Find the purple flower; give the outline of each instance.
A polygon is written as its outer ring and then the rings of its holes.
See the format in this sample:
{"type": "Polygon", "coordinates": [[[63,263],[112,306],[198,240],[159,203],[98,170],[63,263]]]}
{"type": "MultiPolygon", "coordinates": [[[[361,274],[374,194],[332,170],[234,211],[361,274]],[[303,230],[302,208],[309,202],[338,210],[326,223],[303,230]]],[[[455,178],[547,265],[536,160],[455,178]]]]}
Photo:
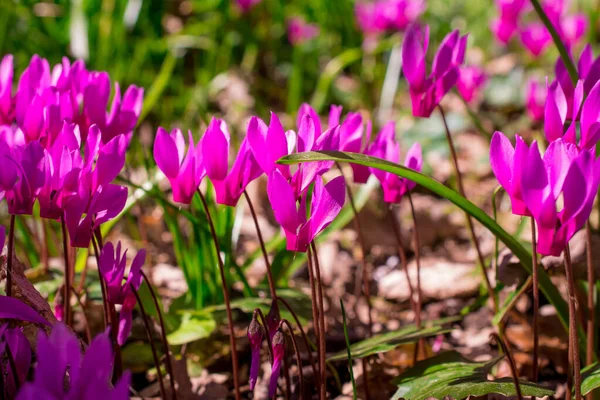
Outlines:
{"type": "Polygon", "coordinates": [[[475,66],[465,66],[460,68],[459,77],[457,84],[457,88],[462,97],[469,103],[476,99],[480,90],[487,80],[486,72],[482,68],[475,66]]]}
{"type": "Polygon", "coordinates": [[[532,55],[536,57],[545,51],[552,41],[552,37],[542,22],[538,22],[531,23],[521,30],[521,40],[523,44],[532,55]]]}
{"type": "Polygon", "coordinates": [[[3,57],[0,63],[0,125],[11,125],[14,118],[14,101],[12,95],[13,71],[13,56],[9,54],[3,57]]]}
{"type": "Polygon", "coordinates": [[[393,31],[397,30],[401,31],[406,29],[406,27],[415,22],[425,9],[425,0],[377,0],[373,2],[357,2],[355,9],[356,20],[360,28],[365,34],[369,35],[381,33],[389,30],[393,31]]]}
{"type": "Polygon", "coordinates": [[[31,322],[43,325],[50,326],[50,324],[36,311],[26,304],[14,297],[0,296],[0,319],[13,319],[31,322]]]}
{"type": "Polygon", "coordinates": [[[275,169],[269,177],[267,190],[269,200],[273,209],[275,217],[284,230],[287,241],[287,250],[305,252],[309,244],[317,234],[327,227],[335,218],[343,206],[345,199],[345,185],[343,177],[339,176],[324,185],[320,177],[316,179],[310,208],[310,216],[307,220],[307,203],[306,196],[301,196],[299,208],[297,204],[297,197],[292,187],[279,171],[275,169]]]}
{"type": "Polygon", "coordinates": [[[239,7],[244,13],[247,12],[253,7],[257,4],[261,2],[263,0],[236,0],[236,2],[239,7]]]}
{"type": "Polygon", "coordinates": [[[277,382],[279,378],[282,364],[283,358],[285,354],[285,338],[281,329],[278,329],[273,338],[272,343],[273,359],[273,363],[271,369],[271,375],[269,383],[269,398],[273,398],[275,396],[277,389],[277,382]]]}
{"type": "Polygon", "coordinates": [[[503,44],[507,44],[517,29],[519,19],[526,4],[526,0],[496,0],[495,2],[500,13],[499,17],[492,21],[491,28],[498,40],[503,44]]]}
{"type": "Polygon", "coordinates": [[[110,382],[112,374],[113,352],[108,334],[100,334],[91,342],[82,360],[80,342],[71,331],[64,325],[60,323],[55,325],[49,338],[43,333],[38,334],[37,355],[37,364],[34,375],[34,380],[25,384],[17,395],[17,400],[52,399],[75,400],[80,399],[99,400],[108,398],[118,400],[124,400],[129,399],[129,390],[130,374],[126,372],[113,388],[110,382]]]}
{"type": "Polygon", "coordinates": [[[133,290],[137,291],[142,283],[141,268],[145,261],[146,253],[143,249],[138,252],[132,262],[131,267],[126,282],[122,282],[125,274],[127,249],[121,254],[121,242],[117,242],[116,253],[112,242],[107,242],[104,246],[100,255],[99,264],[99,269],[101,274],[107,285],[107,298],[109,303],[122,305],[119,315],[119,326],[117,339],[118,345],[123,345],[130,333],[132,320],[132,312],[136,304],[136,298],[133,290]]]}
{"type": "Polygon", "coordinates": [[[247,334],[251,349],[251,362],[249,378],[249,382],[250,390],[253,390],[255,386],[260,368],[260,352],[262,344],[263,336],[263,329],[259,323],[256,317],[256,311],[253,315],[250,325],[249,324],[247,334]]]}
{"type": "Polygon", "coordinates": [[[182,132],[178,129],[173,130],[170,134],[159,126],[154,145],[154,157],[158,166],[169,180],[173,191],[173,197],[174,201],[186,204],[190,204],[195,193],[201,181],[205,175],[205,171],[202,162],[201,142],[195,147],[191,131],[188,131],[188,139],[189,143],[187,153],[185,141],[182,132]],[[177,153],[177,158],[173,157],[177,153]]]}
{"type": "Polygon", "coordinates": [[[541,84],[535,79],[530,79],[526,86],[525,101],[526,105],[526,109],[531,119],[537,122],[542,121],[544,117],[544,106],[546,101],[547,91],[545,85],[541,84]]]}
{"type": "Polygon", "coordinates": [[[296,145],[296,136],[294,131],[285,131],[279,119],[275,113],[271,112],[271,119],[268,127],[259,117],[252,117],[248,125],[247,132],[247,139],[253,155],[263,172],[268,176],[276,169],[280,171],[286,179],[291,179],[290,167],[286,165],[275,164],[278,159],[291,153],[294,149],[296,145]]]}
{"type": "Polygon", "coordinates": [[[526,216],[531,215],[523,199],[523,195],[521,185],[524,164],[530,149],[520,136],[516,135],[516,146],[513,147],[508,138],[501,132],[496,131],[493,136],[490,147],[490,163],[493,171],[498,181],[511,199],[512,209],[513,214],[517,215],[526,216]]]}
{"type": "MultiPolygon", "coordinates": [[[[388,122],[378,135],[369,149],[368,154],[395,163],[400,163],[400,146],[395,137],[394,122],[388,122]]],[[[398,177],[397,175],[374,168],[370,170],[378,179],[381,183],[384,195],[384,201],[390,203],[399,203],[404,195],[404,194],[413,189],[416,185],[414,182],[407,179],[398,177]]],[[[422,154],[420,145],[416,142],[409,150],[406,155],[405,162],[405,166],[414,170],[420,171],[422,166],[422,154]]]]}
{"type": "Polygon", "coordinates": [[[434,58],[431,74],[427,75],[426,57],[429,41],[429,27],[422,28],[418,25],[413,25],[406,33],[402,49],[403,63],[403,72],[409,84],[409,88],[412,104],[413,116],[429,117],[434,109],[439,103],[447,92],[457,83],[459,75],[459,66],[463,63],[466,47],[467,35],[461,37],[458,30],[451,32],[444,38],[434,58]]]}
{"type": "Polygon", "coordinates": [[[6,190],[5,195],[8,206],[8,210],[10,214],[20,214],[31,215],[34,203],[41,189],[45,183],[44,158],[44,150],[38,141],[33,141],[22,147],[14,147],[9,161],[4,161],[8,169],[16,168],[18,179],[11,189],[6,190]]]}
{"type": "MultiPolygon", "coordinates": [[[[330,110],[329,119],[329,127],[340,126],[339,133],[339,150],[358,153],[364,153],[367,149],[371,134],[371,125],[370,121],[367,122],[366,131],[366,135],[363,135],[365,131],[362,116],[358,113],[348,113],[341,125],[339,123],[342,110],[342,106],[338,106],[332,105],[330,110]]],[[[350,164],[353,171],[353,178],[355,183],[366,183],[370,175],[370,171],[368,167],[350,164]]]]}
{"type": "Polygon", "coordinates": [[[573,14],[575,15],[564,16],[561,21],[559,27],[559,34],[567,47],[570,48],[576,44],[584,35],[587,29],[587,17],[583,14],[573,14]]]}
{"type": "Polygon", "coordinates": [[[207,176],[210,178],[215,188],[217,203],[231,206],[235,206],[243,193],[247,185],[263,173],[252,152],[247,137],[243,140],[238,151],[237,156],[231,170],[228,170],[228,163],[230,143],[230,136],[224,121],[213,118],[201,140],[202,152],[202,157],[207,176]]]}
{"type": "MultiPolygon", "coordinates": [[[[0,356],[3,356],[6,350],[10,350],[10,353],[13,359],[19,383],[25,382],[27,377],[31,361],[31,348],[29,343],[21,328],[7,329],[7,326],[0,326],[0,356]]],[[[13,374],[13,370],[7,363],[2,366],[4,372],[0,378],[4,380],[2,386],[9,398],[15,398],[17,389],[15,385],[15,378],[13,374]]]]}
{"type": "Polygon", "coordinates": [[[553,82],[548,88],[548,94],[545,107],[545,114],[544,128],[547,139],[551,142],[561,138],[565,139],[565,142],[575,144],[581,148],[592,149],[596,144],[600,138],[600,82],[595,85],[584,100],[584,85],[583,81],[579,80],[575,89],[572,100],[573,102],[571,108],[560,84],[553,82]],[[576,120],[580,120],[579,139],[578,141],[577,126],[576,122],[571,123],[565,132],[565,126],[567,119],[569,109],[572,109],[572,118],[576,120]]]}
{"type": "Polygon", "coordinates": [[[6,236],[6,228],[2,225],[0,225],[0,254],[2,253],[4,248],[6,236]]]}
{"type": "Polygon", "coordinates": [[[311,40],[319,34],[319,29],[318,25],[314,24],[307,23],[303,18],[299,17],[292,17],[288,22],[288,27],[287,31],[288,35],[288,39],[292,45],[300,45],[307,41],[311,40]]]}

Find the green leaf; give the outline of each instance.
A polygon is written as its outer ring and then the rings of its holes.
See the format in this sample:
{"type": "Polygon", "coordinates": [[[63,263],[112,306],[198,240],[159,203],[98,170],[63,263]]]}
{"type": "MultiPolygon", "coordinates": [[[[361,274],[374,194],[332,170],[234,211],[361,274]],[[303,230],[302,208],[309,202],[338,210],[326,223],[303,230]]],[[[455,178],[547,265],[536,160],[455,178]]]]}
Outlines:
{"type": "Polygon", "coordinates": [[[581,371],[582,379],[582,384],[581,386],[582,394],[585,395],[600,387],[600,363],[595,363],[588,366],[581,371]]]}
{"type": "MultiPolygon", "coordinates": [[[[424,400],[428,398],[436,398],[441,399],[447,396],[457,399],[462,399],[472,396],[481,396],[494,393],[506,396],[512,396],[517,395],[512,378],[504,378],[493,380],[488,380],[488,374],[492,366],[496,364],[503,356],[498,357],[486,362],[472,362],[462,357],[458,352],[451,351],[442,353],[432,358],[420,362],[400,375],[394,382],[399,388],[392,398],[396,400],[402,398],[408,400],[424,400]]],[[[553,391],[525,381],[520,381],[521,390],[523,395],[540,397],[554,395],[553,391]]]]}
{"type": "MultiPolygon", "coordinates": [[[[284,164],[293,164],[302,162],[331,160],[339,162],[349,162],[379,169],[409,179],[452,202],[476,219],[499,239],[518,257],[523,268],[530,274],[532,273],[532,261],[530,252],[517,240],[507,232],[482,210],[458,193],[439,182],[416,171],[394,163],[374,157],[354,153],[330,151],[323,151],[319,152],[310,152],[295,154],[281,158],[278,162],[284,164]]],[[[539,284],[541,290],[549,301],[553,304],[564,327],[568,329],[568,309],[567,305],[543,268],[538,266],[539,284]]],[[[580,331],[580,339],[585,339],[585,334],[580,331]]]]}
{"type": "MultiPolygon", "coordinates": [[[[359,359],[374,354],[386,352],[394,349],[402,344],[414,342],[420,339],[446,333],[452,330],[441,326],[436,326],[419,329],[414,325],[410,325],[397,331],[387,332],[383,334],[377,335],[352,345],[349,348],[352,359],[359,359]]],[[[343,360],[348,358],[348,351],[344,350],[335,354],[327,359],[329,362],[343,360]]]]}
{"type": "Polygon", "coordinates": [[[216,322],[209,314],[201,315],[197,313],[193,315],[188,313],[183,315],[180,326],[173,332],[168,335],[167,338],[170,345],[180,345],[208,337],[216,328],[216,322]]]}

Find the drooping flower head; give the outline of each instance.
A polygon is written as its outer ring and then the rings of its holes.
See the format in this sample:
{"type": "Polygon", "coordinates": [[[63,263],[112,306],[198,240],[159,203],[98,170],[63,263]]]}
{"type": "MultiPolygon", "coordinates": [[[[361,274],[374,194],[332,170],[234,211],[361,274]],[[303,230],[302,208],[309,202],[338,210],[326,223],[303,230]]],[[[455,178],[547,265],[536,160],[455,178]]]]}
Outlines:
{"type": "Polygon", "coordinates": [[[262,327],[258,321],[257,317],[257,313],[255,310],[250,324],[248,327],[247,335],[249,340],[251,351],[251,363],[249,377],[249,382],[250,390],[253,390],[255,386],[260,368],[260,352],[264,335],[262,327]]]}
{"type": "Polygon", "coordinates": [[[273,398],[275,396],[277,389],[277,382],[279,378],[282,364],[283,358],[285,354],[285,338],[282,330],[279,328],[273,337],[272,343],[273,359],[273,363],[271,369],[271,375],[269,383],[269,398],[273,398]]]}
{"type": "Polygon", "coordinates": [[[82,358],[79,340],[64,324],[60,323],[55,325],[49,338],[40,330],[37,346],[37,364],[34,374],[34,380],[23,385],[17,396],[17,400],[49,399],[68,400],[76,400],[83,399],[96,400],[107,399],[124,400],[129,399],[130,372],[126,372],[113,388],[111,384],[113,357],[113,352],[108,334],[100,334],[93,340],[82,358]]]}
{"type": "Polygon", "coordinates": [[[158,166],[169,180],[173,191],[173,197],[174,201],[186,204],[190,204],[197,189],[205,174],[202,158],[201,141],[195,146],[191,131],[188,132],[188,148],[186,154],[186,147],[185,140],[181,131],[176,129],[169,133],[159,126],[154,145],[154,157],[158,166]],[[177,157],[173,157],[176,153],[177,157]]]}
{"type": "Polygon", "coordinates": [[[4,56],[0,62],[0,125],[11,125],[14,118],[15,106],[12,94],[13,74],[13,56],[9,54],[4,56]]]}
{"type": "Polygon", "coordinates": [[[299,17],[293,17],[288,21],[288,25],[287,29],[288,39],[292,45],[299,45],[316,37],[319,33],[319,29],[318,25],[314,24],[307,23],[303,18],[299,17]]]}
{"type": "Polygon", "coordinates": [[[119,345],[123,345],[130,333],[132,320],[132,312],[136,304],[136,297],[133,291],[137,291],[142,284],[141,268],[145,261],[146,253],[143,249],[138,252],[132,262],[131,267],[126,282],[123,282],[126,266],[126,261],[127,249],[121,255],[121,242],[117,242],[116,252],[112,242],[107,242],[104,246],[101,253],[98,266],[101,274],[107,285],[107,298],[110,303],[114,304],[118,304],[122,306],[119,316],[119,326],[117,340],[119,345]]]}
{"type": "Polygon", "coordinates": [[[457,83],[459,75],[459,67],[464,61],[467,39],[466,35],[461,37],[458,30],[453,31],[444,38],[434,58],[431,73],[427,75],[426,55],[429,43],[429,26],[422,27],[416,24],[407,30],[402,49],[403,63],[403,72],[408,82],[414,116],[429,117],[434,109],[440,102],[445,94],[457,83]]]}
{"type": "Polygon", "coordinates": [[[544,84],[540,84],[536,79],[531,79],[526,83],[525,96],[525,106],[528,114],[533,121],[538,122],[543,120],[544,116],[544,110],[547,94],[547,90],[544,84]]]}
{"type": "Polygon", "coordinates": [[[287,249],[291,251],[298,251],[303,252],[307,251],[309,244],[317,234],[327,227],[335,218],[343,206],[345,199],[345,185],[343,177],[339,176],[324,185],[321,178],[317,177],[314,183],[314,188],[310,205],[310,217],[307,218],[307,201],[306,196],[302,196],[298,205],[296,193],[291,185],[278,170],[274,170],[268,179],[268,197],[274,212],[275,218],[284,230],[287,241],[287,249]]]}
{"type": "Polygon", "coordinates": [[[485,71],[481,68],[476,66],[464,66],[460,68],[459,78],[457,84],[457,89],[466,102],[470,103],[478,97],[479,93],[486,82],[487,78],[485,71]]]}
{"type": "MultiPolygon", "coordinates": [[[[400,146],[395,137],[394,122],[389,122],[384,127],[368,150],[368,154],[395,163],[400,163],[400,146]]],[[[384,201],[388,203],[399,203],[404,195],[416,186],[414,182],[407,179],[398,177],[397,175],[374,168],[370,171],[377,177],[381,184],[384,196],[384,201]]],[[[404,162],[405,166],[414,170],[420,171],[422,167],[422,154],[420,145],[416,142],[408,151],[404,162]]]]}

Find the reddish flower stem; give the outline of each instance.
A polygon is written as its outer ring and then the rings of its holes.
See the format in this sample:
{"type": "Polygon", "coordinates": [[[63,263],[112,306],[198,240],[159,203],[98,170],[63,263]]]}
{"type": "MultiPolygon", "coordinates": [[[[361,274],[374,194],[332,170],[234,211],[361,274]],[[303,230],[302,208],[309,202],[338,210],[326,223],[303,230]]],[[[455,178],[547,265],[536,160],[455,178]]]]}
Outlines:
{"type": "Polygon", "coordinates": [[[587,329],[586,358],[586,366],[592,364],[594,360],[595,350],[594,346],[595,340],[595,311],[594,296],[596,292],[596,284],[595,272],[593,263],[592,244],[592,232],[589,220],[586,224],[586,248],[587,270],[588,289],[587,302],[588,312],[587,329]]]}
{"type": "Polygon", "coordinates": [[[61,218],[61,224],[63,243],[64,269],[64,308],[65,322],[67,326],[71,326],[72,323],[71,318],[71,285],[72,287],[71,278],[69,256],[68,234],[64,218],[64,214],[61,218]]]}
{"type": "Polygon", "coordinates": [[[158,299],[150,281],[147,276],[141,268],[140,273],[147,285],[150,293],[153,300],[156,311],[158,315],[158,319],[161,329],[161,338],[165,349],[166,357],[166,365],[167,371],[170,377],[170,384],[172,395],[172,399],[176,400],[177,396],[175,386],[175,377],[173,371],[171,354],[169,344],[167,339],[165,326],[161,308],[158,299]]]}
{"type": "Polygon", "coordinates": [[[71,286],[71,289],[77,302],[82,310],[82,314],[84,322],[84,327],[86,335],[87,342],[88,346],[90,344],[92,340],[92,336],[90,328],[88,319],[86,314],[86,310],[79,294],[73,286],[71,286]]]}
{"type": "Polygon", "coordinates": [[[398,252],[400,259],[402,271],[403,269],[407,280],[407,284],[409,288],[410,302],[413,313],[415,313],[415,320],[417,315],[416,310],[415,294],[414,290],[407,266],[408,264],[405,250],[404,249],[403,243],[401,235],[401,229],[398,221],[393,211],[393,204],[390,204],[389,209],[389,216],[396,237],[398,252]]]}
{"type": "Polygon", "coordinates": [[[16,216],[13,214],[11,214],[10,219],[9,231],[8,240],[7,268],[6,279],[6,286],[5,291],[7,296],[10,297],[12,296],[12,264],[14,256],[14,242],[15,220],[16,216]]]}
{"type": "Polygon", "coordinates": [[[315,274],[318,292],[318,304],[320,316],[320,332],[319,336],[320,358],[321,372],[320,381],[320,395],[322,399],[327,399],[326,388],[326,352],[325,329],[324,301],[322,280],[316,246],[313,240],[310,245],[312,250],[312,254],[314,258],[315,274]]]}
{"type": "Polygon", "coordinates": [[[575,387],[575,400],[582,400],[581,389],[580,356],[577,329],[577,318],[575,286],[572,268],[569,245],[568,242],[564,252],[565,270],[567,282],[568,292],[569,320],[569,345],[572,356],[572,361],[573,383],[575,387]]]}
{"type": "Polygon", "coordinates": [[[157,371],[157,375],[160,386],[160,388],[162,399],[167,399],[166,392],[164,385],[161,369],[160,363],[155,346],[148,316],[145,310],[142,302],[134,286],[132,284],[130,288],[134,294],[136,298],[138,305],[142,315],[150,346],[151,348],[155,366],[157,371]]]}
{"type": "Polygon", "coordinates": [[[516,396],[518,400],[523,400],[522,394],[518,377],[517,369],[513,358],[509,350],[498,334],[494,332],[490,336],[490,338],[497,342],[506,356],[509,363],[510,368],[516,392],[516,396]]]}
{"type": "Polygon", "coordinates": [[[220,248],[216,231],[210,212],[208,205],[204,196],[199,187],[197,191],[201,200],[209,225],[216,251],[217,260],[218,260],[222,288],[228,321],[230,336],[230,343],[232,358],[232,371],[235,396],[236,400],[241,400],[240,388],[238,372],[239,366],[236,345],[236,341],[233,323],[233,319],[228,288],[225,273],[225,268],[224,263],[221,257],[220,248]]]}
{"type": "Polygon", "coordinates": [[[302,364],[300,353],[296,339],[294,335],[293,329],[290,323],[285,319],[281,319],[279,324],[279,328],[282,329],[283,325],[287,326],[293,345],[297,362],[297,366],[299,373],[299,386],[300,384],[299,399],[302,400],[303,398],[303,393],[305,388],[304,381],[303,369],[302,364]]]}
{"type": "MultiPolygon", "coordinates": [[[[499,310],[498,301],[487,274],[487,270],[484,258],[481,252],[477,238],[474,229],[473,223],[471,217],[468,213],[465,213],[467,226],[471,240],[476,250],[478,260],[481,270],[482,278],[486,286],[487,291],[493,302],[493,307],[495,314],[499,310]]],[[[462,196],[466,198],[462,177],[458,163],[458,160],[455,148],[443,108],[439,105],[438,105],[442,118],[450,151],[459,192],[462,196]]]]}
{"type": "Polygon", "coordinates": [[[536,228],[536,224],[534,218],[531,218],[532,249],[532,268],[533,286],[532,284],[533,292],[533,361],[532,359],[533,367],[532,374],[533,382],[537,382],[538,378],[538,364],[539,342],[539,283],[538,270],[537,249],[536,228]]]}
{"type": "MultiPolygon", "coordinates": [[[[101,274],[99,274],[103,304],[104,324],[104,329],[105,331],[110,322],[110,317],[106,285],[103,278],[101,274]]],[[[93,235],[91,239],[95,257],[98,268],[99,268],[99,252],[96,240],[93,235]]]]}
{"type": "Polygon", "coordinates": [[[263,328],[265,333],[266,333],[266,338],[268,346],[269,357],[269,361],[272,365],[274,359],[272,345],[270,336],[268,330],[268,326],[266,322],[266,319],[260,308],[256,308],[253,313],[258,315],[263,328]]]}
{"type": "Polygon", "coordinates": [[[309,275],[309,282],[311,290],[311,302],[313,322],[313,328],[315,336],[315,343],[317,343],[317,357],[319,357],[319,372],[322,367],[320,363],[320,352],[319,339],[320,333],[319,324],[319,313],[317,305],[318,303],[316,286],[314,274],[313,263],[312,258],[310,253],[310,249],[308,249],[307,264],[309,275]]]}
{"type": "MultiPolygon", "coordinates": [[[[407,194],[414,226],[413,231],[413,241],[417,271],[417,298],[415,318],[416,327],[420,330],[422,323],[421,324],[422,303],[421,277],[420,270],[421,272],[420,251],[420,238],[418,233],[416,213],[415,210],[410,191],[408,191],[407,194]]],[[[418,362],[419,348],[424,347],[423,339],[421,339],[417,342],[414,354],[414,363],[418,362]]]]}

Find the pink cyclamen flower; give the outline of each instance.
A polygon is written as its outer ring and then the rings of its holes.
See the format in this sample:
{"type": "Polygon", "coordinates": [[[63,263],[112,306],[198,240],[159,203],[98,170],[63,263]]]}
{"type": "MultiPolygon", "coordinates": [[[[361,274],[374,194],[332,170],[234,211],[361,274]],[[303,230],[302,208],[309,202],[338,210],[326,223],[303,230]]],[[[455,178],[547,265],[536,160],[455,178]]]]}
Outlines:
{"type": "Polygon", "coordinates": [[[459,78],[457,84],[457,88],[464,100],[470,103],[474,100],[487,80],[486,72],[482,68],[475,66],[465,66],[460,68],[459,78]]]}
{"type": "Polygon", "coordinates": [[[578,42],[584,35],[587,29],[587,17],[583,14],[575,14],[573,15],[564,16],[561,20],[559,24],[558,29],[559,34],[567,47],[570,48],[578,42]]]}
{"type": "Polygon", "coordinates": [[[548,86],[548,94],[545,109],[545,119],[544,128],[547,139],[551,142],[561,138],[565,140],[565,142],[574,144],[585,149],[593,149],[600,138],[600,83],[597,83],[592,89],[584,100],[584,85],[583,81],[579,80],[575,89],[572,100],[573,102],[571,108],[560,84],[557,81],[548,86]],[[572,116],[576,120],[580,120],[579,133],[579,141],[578,139],[577,124],[573,121],[565,131],[569,109],[572,109],[572,116]]]}
{"type": "Polygon", "coordinates": [[[13,73],[13,56],[9,54],[4,56],[0,62],[0,125],[11,125],[14,118],[14,101],[12,95],[13,73]]]}
{"type": "Polygon", "coordinates": [[[288,165],[276,164],[276,161],[282,157],[290,154],[294,149],[296,145],[296,134],[292,131],[285,131],[279,119],[275,113],[271,112],[271,118],[268,126],[259,117],[252,117],[248,125],[247,132],[247,139],[255,159],[264,173],[268,176],[276,169],[280,171],[286,179],[291,179],[290,166],[288,165]]]}
{"type": "MultiPolygon", "coordinates": [[[[4,356],[6,350],[9,350],[13,360],[18,382],[24,382],[27,378],[32,357],[30,344],[23,332],[21,328],[16,328],[10,329],[5,325],[0,327],[0,356],[4,356]]],[[[15,378],[13,374],[13,368],[8,365],[4,367],[4,375],[0,377],[3,381],[3,387],[6,395],[10,398],[15,398],[17,393],[17,388],[15,384],[15,378]]]]}
{"type": "Polygon", "coordinates": [[[117,339],[118,345],[123,345],[130,333],[132,320],[132,312],[136,304],[136,297],[133,291],[138,291],[142,282],[141,269],[145,261],[146,253],[144,249],[140,250],[132,261],[131,266],[126,282],[123,284],[123,278],[125,273],[127,249],[121,255],[121,242],[117,242],[116,252],[112,242],[107,242],[104,246],[100,255],[98,267],[107,286],[107,298],[109,303],[122,305],[119,315],[119,326],[117,339]]]}
{"type": "Polygon", "coordinates": [[[464,61],[467,39],[466,35],[461,37],[458,30],[449,33],[442,42],[434,58],[431,74],[427,76],[426,55],[429,43],[429,26],[424,28],[414,24],[406,33],[402,49],[403,63],[403,72],[409,84],[413,115],[423,117],[429,117],[435,108],[440,102],[445,94],[457,83],[459,75],[459,67],[464,61]]]}
{"type": "Polygon", "coordinates": [[[18,394],[17,400],[50,399],[64,400],[83,399],[97,400],[106,399],[124,400],[129,399],[130,372],[126,372],[113,387],[111,382],[114,354],[111,347],[111,342],[107,333],[100,334],[93,340],[82,358],[79,340],[64,324],[60,323],[54,326],[51,334],[48,338],[44,332],[38,333],[37,354],[37,362],[33,381],[25,383],[18,394]]]}
{"type": "Polygon", "coordinates": [[[0,319],[13,319],[21,321],[26,321],[47,326],[51,325],[48,321],[32,308],[20,300],[14,297],[4,296],[0,295],[0,319]]]}
{"type": "Polygon", "coordinates": [[[283,228],[287,239],[287,249],[291,251],[298,251],[303,252],[307,251],[310,242],[324,229],[332,222],[342,209],[345,199],[345,185],[343,177],[339,176],[324,185],[321,178],[316,178],[310,209],[310,216],[307,220],[307,203],[306,196],[301,197],[299,208],[297,204],[297,197],[292,187],[279,171],[275,169],[268,179],[268,197],[274,212],[275,218],[283,228]]]}
{"type": "Polygon", "coordinates": [[[355,9],[356,19],[360,29],[367,35],[381,33],[390,30],[405,30],[407,26],[415,22],[425,9],[425,0],[377,0],[373,2],[357,2],[355,9]]]}
{"type": "Polygon", "coordinates": [[[568,242],[575,233],[584,226],[590,215],[600,181],[600,161],[596,160],[592,151],[578,149],[575,145],[559,139],[550,144],[542,159],[536,143],[532,144],[523,163],[523,171],[521,175],[521,186],[524,203],[536,222],[538,232],[537,251],[544,255],[558,256],[565,248],[568,242]],[[558,205],[561,200],[563,205],[558,205]]]}
{"type": "Polygon", "coordinates": [[[277,333],[273,337],[272,343],[273,359],[273,363],[271,369],[271,375],[269,383],[269,398],[273,398],[277,391],[277,382],[279,378],[282,364],[283,358],[285,354],[285,338],[281,329],[278,329],[277,333]]]}
{"type": "Polygon", "coordinates": [[[247,12],[253,7],[261,2],[263,0],[236,0],[236,2],[238,6],[244,13],[247,12]]]}
{"type": "Polygon", "coordinates": [[[16,167],[16,171],[18,179],[12,188],[5,192],[9,214],[18,214],[31,215],[35,201],[45,183],[44,158],[44,150],[38,141],[33,141],[22,147],[21,146],[13,148],[10,161],[5,161],[6,167],[11,169],[16,167]]]}
{"type": "Polygon", "coordinates": [[[299,45],[316,37],[319,33],[319,29],[318,25],[314,24],[307,23],[303,18],[299,17],[292,17],[288,22],[288,27],[287,31],[288,35],[288,39],[292,45],[299,45]]]}
{"type": "Polygon", "coordinates": [[[262,344],[263,336],[263,328],[259,323],[256,316],[256,311],[253,315],[250,325],[249,324],[247,334],[251,349],[251,363],[249,377],[249,384],[250,390],[253,390],[257,381],[258,375],[260,368],[260,352],[262,344]]]}
{"type": "Polygon", "coordinates": [[[491,29],[497,40],[504,44],[507,44],[517,30],[520,17],[524,9],[526,2],[525,0],[496,0],[495,2],[499,12],[499,16],[492,21],[491,25],[491,29]]]}
{"type": "Polygon", "coordinates": [[[523,199],[521,184],[525,161],[528,155],[529,147],[518,134],[516,137],[516,146],[514,147],[506,136],[502,132],[496,131],[493,136],[490,147],[490,163],[493,171],[498,181],[510,198],[512,207],[512,213],[516,215],[527,216],[531,215],[523,199]]]}
{"type": "Polygon", "coordinates": [[[544,109],[546,100],[547,92],[545,85],[541,84],[535,79],[531,79],[526,83],[525,103],[526,109],[528,114],[532,120],[538,122],[543,120],[544,116],[544,109]]]}
{"type": "Polygon", "coordinates": [[[188,149],[186,154],[186,144],[181,130],[176,129],[169,133],[159,126],[154,145],[154,157],[157,164],[160,169],[169,180],[173,191],[173,200],[180,203],[190,204],[199,185],[205,175],[205,171],[202,162],[201,141],[195,146],[191,131],[188,131],[188,149]],[[173,157],[176,153],[177,157],[173,157]]]}
{"type": "Polygon", "coordinates": [[[521,41],[526,48],[535,58],[545,51],[552,41],[552,37],[542,22],[533,22],[521,30],[521,41]]]}
{"type": "Polygon", "coordinates": [[[235,206],[248,184],[260,176],[263,173],[252,152],[247,137],[242,141],[232,168],[229,171],[230,136],[224,121],[213,118],[201,140],[202,156],[206,174],[211,180],[215,188],[217,203],[231,206],[235,206]]]}
{"type": "MultiPolygon", "coordinates": [[[[395,137],[394,122],[389,122],[384,127],[368,150],[368,154],[395,163],[400,163],[400,146],[395,137]]],[[[399,203],[404,195],[415,187],[416,183],[407,179],[398,177],[397,175],[374,168],[370,171],[377,177],[381,184],[384,195],[384,201],[388,203],[399,203]]],[[[419,172],[422,167],[422,154],[420,145],[416,142],[409,150],[406,155],[405,162],[405,166],[419,172]]]]}

